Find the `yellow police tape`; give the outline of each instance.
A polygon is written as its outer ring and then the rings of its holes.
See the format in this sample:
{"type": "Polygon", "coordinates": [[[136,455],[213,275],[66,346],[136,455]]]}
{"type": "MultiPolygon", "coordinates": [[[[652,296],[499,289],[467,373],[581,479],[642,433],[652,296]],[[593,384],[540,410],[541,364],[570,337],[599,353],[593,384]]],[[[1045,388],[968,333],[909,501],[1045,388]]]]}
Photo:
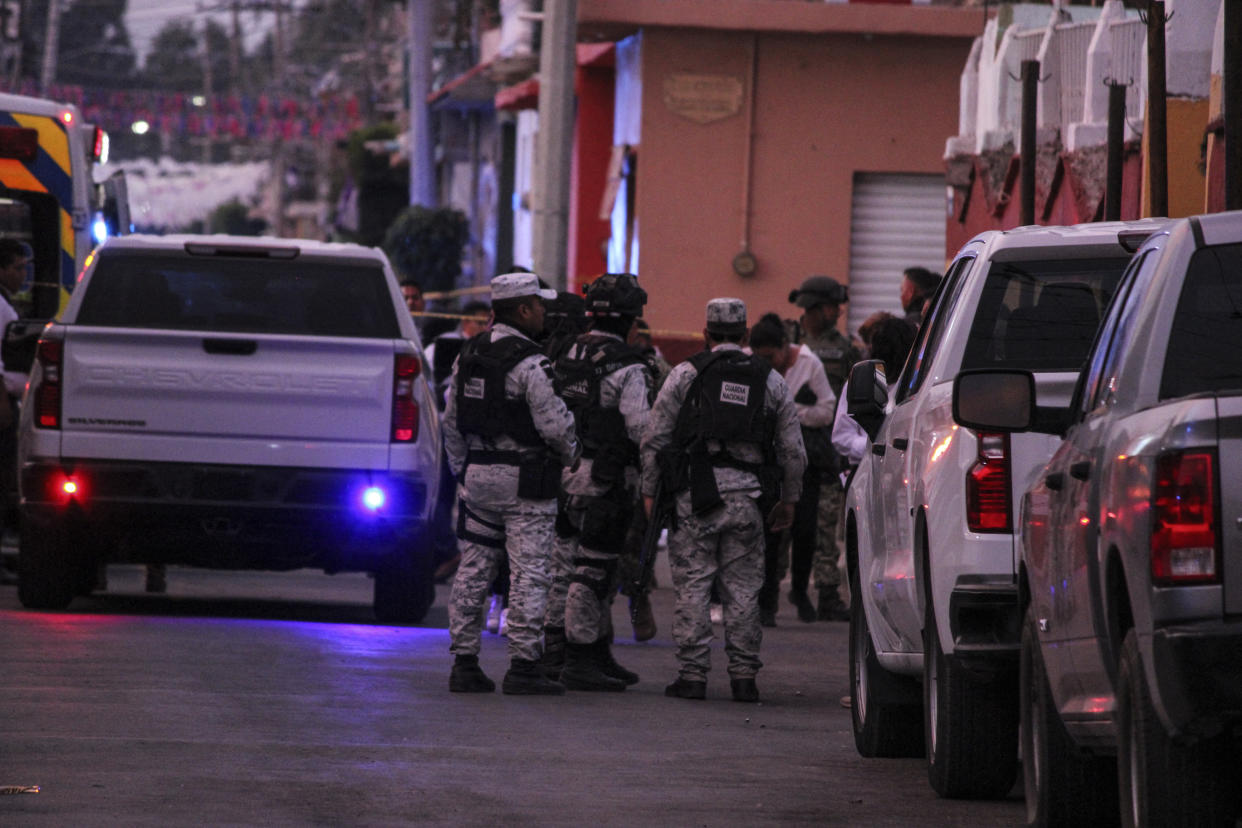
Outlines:
{"type": "MultiPolygon", "coordinates": [[[[475,321],[486,318],[479,315],[469,315],[454,313],[424,311],[422,312],[411,312],[411,316],[418,318],[433,318],[475,321]]],[[[698,340],[702,338],[702,333],[664,329],[648,329],[647,333],[653,336],[698,340]]],[[[449,292],[442,293],[428,293],[423,296],[427,298],[436,298],[449,292]]]]}

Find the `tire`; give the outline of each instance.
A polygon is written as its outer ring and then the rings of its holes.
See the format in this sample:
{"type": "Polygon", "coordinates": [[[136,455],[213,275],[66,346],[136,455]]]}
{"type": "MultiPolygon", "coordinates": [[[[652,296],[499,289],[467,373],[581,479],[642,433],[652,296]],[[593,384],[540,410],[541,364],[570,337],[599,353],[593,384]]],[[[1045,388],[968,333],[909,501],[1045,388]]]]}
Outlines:
{"type": "Polygon", "coordinates": [[[72,602],[81,574],[71,553],[66,527],[57,523],[31,528],[28,521],[24,521],[21,532],[18,565],[19,575],[18,594],[21,604],[28,609],[63,610],[72,602]]]}
{"type": "Polygon", "coordinates": [[[376,619],[383,623],[420,623],[426,616],[435,599],[434,566],[429,554],[420,556],[416,561],[391,562],[374,573],[374,589],[373,608],[376,619]]]}
{"type": "Polygon", "coordinates": [[[1110,826],[1119,824],[1119,800],[1117,795],[1115,758],[1089,755],[1079,750],[1067,732],[1052,698],[1050,686],[1040,650],[1036,623],[1032,611],[1028,609],[1023,629],[1020,664],[1020,726],[1027,825],[1033,826],[1110,826]]]}
{"type": "Polygon", "coordinates": [[[941,647],[931,599],[926,602],[926,619],[924,627],[924,671],[923,688],[926,749],[929,783],[940,797],[980,799],[1004,797],[1012,788],[1017,776],[1018,726],[1018,691],[1015,671],[1008,669],[983,674],[972,671],[955,658],[944,654],[941,647]]]}
{"type": "Polygon", "coordinates": [[[1118,785],[1120,793],[1122,824],[1128,826],[1199,825],[1233,825],[1240,812],[1236,780],[1231,779],[1237,771],[1228,734],[1190,744],[1183,744],[1168,735],[1153,706],[1140,657],[1136,631],[1128,631],[1122,648],[1118,679],[1117,719],[1118,725],[1118,785]]]}
{"type": "Polygon", "coordinates": [[[865,757],[918,757],[924,754],[922,713],[917,682],[884,669],[878,662],[860,594],[855,590],[851,599],[849,648],[851,693],[851,714],[855,744],[859,754],[865,757]]]}

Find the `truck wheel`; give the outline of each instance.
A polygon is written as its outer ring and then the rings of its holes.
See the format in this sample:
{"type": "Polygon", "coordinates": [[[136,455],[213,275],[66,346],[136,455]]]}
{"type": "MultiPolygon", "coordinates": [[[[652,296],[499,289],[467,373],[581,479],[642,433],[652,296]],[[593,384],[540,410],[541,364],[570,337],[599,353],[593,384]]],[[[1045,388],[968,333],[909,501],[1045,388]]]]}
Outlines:
{"type": "Polygon", "coordinates": [[[1132,628],[1126,636],[1121,653],[1118,680],[1117,718],[1118,724],[1118,781],[1120,792],[1122,824],[1128,826],[1151,826],[1181,824],[1210,825],[1233,824],[1239,813],[1235,760],[1231,754],[1228,734],[1190,744],[1179,742],[1168,735],[1153,706],[1140,657],[1136,632],[1132,628]]]}
{"type": "Polygon", "coordinates": [[[373,607],[376,618],[383,623],[418,623],[423,620],[434,602],[435,590],[433,575],[434,568],[428,556],[421,556],[417,561],[390,563],[374,573],[374,592],[373,607]]]}
{"type": "Polygon", "coordinates": [[[924,711],[926,748],[929,782],[939,796],[949,798],[1001,798],[1013,787],[1017,773],[1018,729],[1018,702],[1017,683],[1012,671],[989,674],[974,673],[954,657],[945,655],[941,647],[931,599],[926,602],[926,618],[924,628],[924,711]]]}
{"type": "Polygon", "coordinates": [[[863,757],[917,757],[923,755],[923,725],[917,682],[910,678],[892,673],[879,664],[871,637],[861,596],[852,581],[849,647],[853,734],[857,750],[863,757]]]}
{"type": "Polygon", "coordinates": [[[31,529],[24,520],[21,532],[18,564],[19,574],[18,596],[22,606],[31,609],[63,610],[68,607],[73,598],[77,582],[78,570],[69,549],[68,536],[65,526],[54,524],[31,529]]]}
{"type": "Polygon", "coordinates": [[[1116,784],[1116,760],[1111,757],[1092,756],[1079,750],[1070,737],[1054,704],[1040,649],[1034,613],[1028,608],[1021,641],[1020,674],[1020,725],[1027,824],[1031,826],[1108,826],[1118,824],[1119,812],[1116,784]]]}

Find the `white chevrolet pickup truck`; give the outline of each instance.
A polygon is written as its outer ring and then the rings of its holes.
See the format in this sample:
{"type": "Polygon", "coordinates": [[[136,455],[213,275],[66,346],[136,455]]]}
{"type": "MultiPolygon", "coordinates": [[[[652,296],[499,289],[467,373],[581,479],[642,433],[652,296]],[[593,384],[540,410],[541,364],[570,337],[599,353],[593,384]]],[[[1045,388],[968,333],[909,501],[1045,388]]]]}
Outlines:
{"type": "Polygon", "coordinates": [[[21,523],[18,596],[26,608],[60,609],[92,589],[102,562],[171,563],[209,568],[285,570],[305,567],[374,573],[374,609],[380,621],[420,621],[434,600],[431,551],[423,537],[436,499],[441,451],[439,427],[415,327],[386,258],[373,248],[305,241],[218,236],[125,237],[108,240],[89,260],[63,312],[42,333],[22,408],[18,451],[21,523]]]}

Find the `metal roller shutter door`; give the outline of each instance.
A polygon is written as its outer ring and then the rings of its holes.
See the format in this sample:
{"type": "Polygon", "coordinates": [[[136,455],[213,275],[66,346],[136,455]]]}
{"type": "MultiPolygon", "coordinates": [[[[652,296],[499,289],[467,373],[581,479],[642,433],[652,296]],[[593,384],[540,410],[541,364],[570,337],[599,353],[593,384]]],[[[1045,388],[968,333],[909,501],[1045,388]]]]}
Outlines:
{"type": "Polygon", "coordinates": [[[882,310],[901,315],[899,292],[902,273],[907,267],[922,266],[941,274],[945,264],[946,193],[944,177],[938,174],[856,173],[854,177],[850,240],[848,329],[855,334],[859,326],[872,313],[882,310]]]}

